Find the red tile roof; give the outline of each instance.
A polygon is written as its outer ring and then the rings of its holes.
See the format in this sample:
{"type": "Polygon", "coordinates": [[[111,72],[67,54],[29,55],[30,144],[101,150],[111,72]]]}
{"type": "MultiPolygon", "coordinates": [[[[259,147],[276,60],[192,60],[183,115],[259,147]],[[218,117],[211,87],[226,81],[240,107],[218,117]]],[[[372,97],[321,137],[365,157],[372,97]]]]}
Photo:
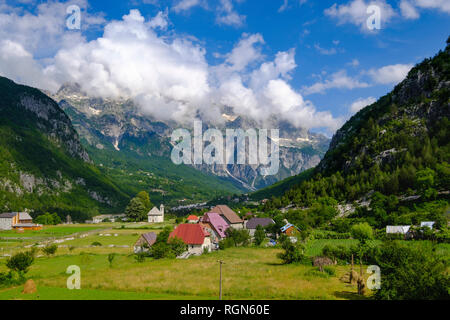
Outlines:
{"type": "Polygon", "coordinates": [[[200,245],[204,243],[205,237],[210,236],[208,232],[201,225],[197,224],[179,224],[175,229],[175,230],[170,233],[169,238],[177,237],[182,239],[185,244],[192,245],[200,245]]]}
{"type": "Polygon", "coordinates": [[[191,220],[200,220],[198,219],[200,218],[195,215],[189,215],[187,219],[188,221],[191,220]]]}

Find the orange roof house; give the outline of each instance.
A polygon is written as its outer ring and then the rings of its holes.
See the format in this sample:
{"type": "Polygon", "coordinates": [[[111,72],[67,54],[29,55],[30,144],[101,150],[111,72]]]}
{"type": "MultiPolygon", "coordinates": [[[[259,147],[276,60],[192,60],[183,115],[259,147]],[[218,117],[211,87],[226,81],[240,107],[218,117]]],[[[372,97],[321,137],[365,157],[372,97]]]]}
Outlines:
{"type": "Polygon", "coordinates": [[[203,250],[211,251],[211,242],[210,235],[201,224],[180,224],[169,234],[169,239],[176,238],[180,238],[188,247],[188,253],[191,254],[200,255],[205,251],[203,250]]]}
{"type": "Polygon", "coordinates": [[[199,217],[195,215],[189,215],[187,219],[188,223],[197,223],[199,221],[199,217]]]}

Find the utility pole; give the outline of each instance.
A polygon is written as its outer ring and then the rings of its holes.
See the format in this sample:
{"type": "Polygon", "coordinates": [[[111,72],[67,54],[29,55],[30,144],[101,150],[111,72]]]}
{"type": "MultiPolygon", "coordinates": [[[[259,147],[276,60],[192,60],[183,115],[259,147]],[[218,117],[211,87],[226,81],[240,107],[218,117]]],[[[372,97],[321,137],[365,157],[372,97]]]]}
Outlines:
{"type": "Polygon", "coordinates": [[[225,263],[221,260],[216,261],[219,262],[220,266],[220,275],[219,292],[219,300],[222,300],[222,264],[223,264],[225,263]]]}

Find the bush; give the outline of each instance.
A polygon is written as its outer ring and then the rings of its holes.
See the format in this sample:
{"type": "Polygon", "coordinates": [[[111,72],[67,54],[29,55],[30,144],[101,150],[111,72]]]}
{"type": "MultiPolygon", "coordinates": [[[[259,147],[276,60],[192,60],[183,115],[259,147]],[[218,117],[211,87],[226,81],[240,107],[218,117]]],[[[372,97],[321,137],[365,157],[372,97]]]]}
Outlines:
{"type": "Polygon", "coordinates": [[[341,263],[344,262],[350,262],[352,254],[355,254],[354,250],[353,250],[342,245],[334,246],[327,244],[322,249],[322,255],[329,258],[333,260],[335,260],[341,263]]]}
{"type": "Polygon", "coordinates": [[[96,241],[94,242],[92,242],[91,246],[102,246],[102,244],[100,242],[96,241]]]}
{"type": "Polygon", "coordinates": [[[335,276],[336,274],[335,268],[327,266],[326,265],[323,269],[325,273],[329,275],[330,276],[335,276]]]}
{"type": "Polygon", "coordinates": [[[9,273],[0,273],[0,288],[2,287],[6,287],[15,286],[23,284],[26,280],[25,275],[24,277],[23,273],[19,273],[12,271],[7,272],[9,273]]]}
{"type": "Polygon", "coordinates": [[[304,246],[300,242],[292,243],[288,237],[280,237],[281,246],[284,251],[276,255],[282,260],[284,264],[299,263],[310,263],[310,260],[305,256],[304,251],[304,246]]]}
{"type": "Polygon", "coordinates": [[[222,250],[226,249],[227,248],[234,247],[235,245],[234,241],[232,239],[228,238],[225,238],[220,241],[219,242],[219,249],[222,250]]]}
{"type": "Polygon", "coordinates": [[[265,238],[265,232],[264,228],[260,225],[259,224],[256,228],[254,236],[254,241],[257,246],[260,246],[264,240],[265,238]]]}
{"type": "Polygon", "coordinates": [[[232,228],[228,228],[225,233],[226,233],[227,239],[231,239],[231,240],[234,244],[235,247],[240,246],[246,246],[250,243],[250,238],[249,231],[245,229],[240,229],[240,230],[232,228]]]}
{"type": "Polygon", "coordinates": [[[351,229],[351,233],[353,238],[358,240],[362,243],[364,243],[368,240],[373,239],[373,230],[371,226],[366,222],[362,223],[361,223],[353,225],[351,229]]]}
{"type": "Polygon", "coordinates": [[[385,241],[376,254],[375,262],[381,269],[381,289],[375,293],[375,299],[392,300],[424,300],[449,299],[450,278],[447,272],[447,266],[444,259],[432,251],[422,247],[412,247],[403,245],[396,241],[385,241]]]}
{"type": "Polygon", "coordinates": [[[109,255],[108,253],[108,258],[109,266],[112,267],[112,264],[116,256],[116,253],[110,253],[109,255]]]}
{"type": "Polygon", "coordinates": [[[145,256],[146,258],[147,254],[143,252],[139,252],[141,253],[138,253],[134,255],[135,259],[138,263],[141,263],[145,261],[145,256]]]}
{"type": "Polygon", "coordinates": [[[48,256],[54,255],[56,252],[58,248],[59,247],[55,244],[49,244],[42,248],[43,253],[48,256]]]}
{"type": "Polygon", "coordinates": [[[32,264],[34,261],[34,253],[33,251],[29,251],[27,252],[20,252],[15,254],[7,260],[6,265],[11,271],[15,271],[21,274],[24,274],[28,272],[29,268],[32,264]]]}

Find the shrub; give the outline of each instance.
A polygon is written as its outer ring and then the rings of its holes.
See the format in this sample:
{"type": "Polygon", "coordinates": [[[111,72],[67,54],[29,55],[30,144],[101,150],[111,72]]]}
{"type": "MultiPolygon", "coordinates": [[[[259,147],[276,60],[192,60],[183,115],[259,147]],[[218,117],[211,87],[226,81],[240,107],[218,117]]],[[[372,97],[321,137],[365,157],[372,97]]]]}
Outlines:
{"type": "Polygon", "coordinates": [[[232,228],[228,228],[225,233],[226,233],[227,238],[232,240],[234,244],[234,246],[246,246],[250,243],[250,238],[249,231],[245,229],[240,230],[232,228]]]}
{"type": "Polygon", "coordinates": [[[26,280],[26,279],[23,274],[24,273],[12,272],[14,271],[10,271],[7,273],[0,273],[0,288],[2,287],[6,287],[15,286],[23,284],[26,280]]]}
{"type": "Polygon", "coordinates": [[[353,237],[353,238],[358,240],[362,243],[364,243],[368,240],[373,239],[373,230],[371,226],[366,222],[362,223],[361,223],[353,225],[351,229],[351,233],[353,237]]]}
{"type": "Polygon", "coordinates": [[[139,252],[141,253],[138,253],[134,255],[135,259],[138,263],[141,263],[145,261],[145,256],[146,258],[147,254],[143,252],[139,252]]]}
{"type": "Polygon", "coordinates": [[[112,267],[112,264],[116,256],[116,253],[110,253],[109,255],[108,253],[108,258],[109,266],[112,267]]]}
{"type": "Polygon", "coordinates": [[[91,246],[102,246],[102,244],[100,242],[96,241],[94,242],[92,242],[91,246]]]}
{"type": "Polygon", "coordinates": [[[375,299],[398,300],[424,300],[449,299],[450,278],[447,272],[447,266],[444,259],[432,251],[422,247],[412,247],[403,245],[396,241],[386,241],[381,246],[375,257],[375,262],[381,269],[381,289],[375,293],[375,299]]]}
{"type": "Polygon", "coordinates": [[[33,251],[29,251],[27,252],[20,252],[15,254],[7,260],[6,265],[11,271],[15,271],[21,274],[24,274],[28,272],[29,268],[32,264],[34,261],[34,253],[33,251]]]}
{"type": "Polygon", "coordinates": [[[54,255],[56,252],[58,248],[59,247],[55,244],[49,244],[42,248],[43,253],[48,256],[54,255]]]}
{"type": "Polygon", "coordinates": [[[303,263],[310,262],[308,258],[304,255],[304,246],[300,242],[292,243],[288,237],[281,237],[280,241],[282,248],[285,251],[280,253],[277,256],[282,260],[284,264],[299,263],[303,263]]]}
{"type": "Polygon", "coordinates": [[[256,228],[254,236],[254,241],[257,246],[260,246],[264,240],[265,238],[265,233],[264,228],[260,225],[259,224],[256,228]]]}
{"type": "Polygon", "coordinates": [[[325,273],[329,275],[330,276],[335,276],[336,274],[335,268],[327,266],[326,265],[323,269],[325,273]]]}

